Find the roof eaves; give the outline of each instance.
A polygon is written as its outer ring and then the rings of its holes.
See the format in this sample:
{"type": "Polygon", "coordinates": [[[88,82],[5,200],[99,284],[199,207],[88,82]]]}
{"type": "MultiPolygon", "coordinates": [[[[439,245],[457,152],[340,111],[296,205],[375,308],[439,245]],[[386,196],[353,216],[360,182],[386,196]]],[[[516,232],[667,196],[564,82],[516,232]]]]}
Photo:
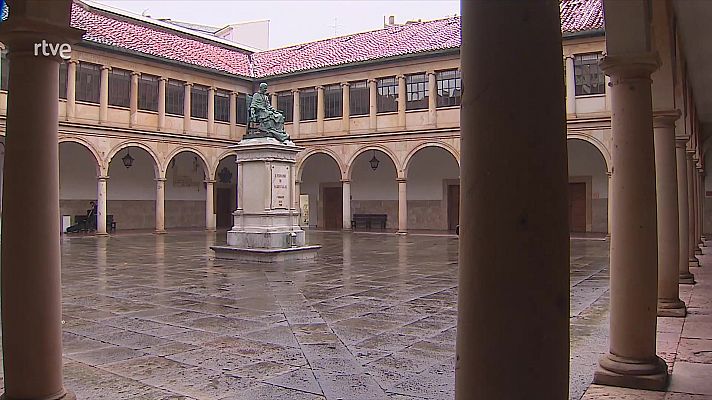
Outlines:
{"type": "Polygon", "coordinates": [[[562,33],[562,37],[568,39],[575,38],[594,37],[601,36],[605,36],[605,28],[597,28],[595,29],[579,31],[570,32],[572,31],[562,33]]]}

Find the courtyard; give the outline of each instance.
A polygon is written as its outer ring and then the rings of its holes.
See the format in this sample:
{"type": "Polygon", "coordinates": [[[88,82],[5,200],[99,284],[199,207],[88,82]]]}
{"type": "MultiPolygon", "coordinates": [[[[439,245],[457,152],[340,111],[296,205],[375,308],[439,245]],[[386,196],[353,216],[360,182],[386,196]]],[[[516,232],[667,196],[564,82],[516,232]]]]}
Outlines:
{"type": "MultiPolygon", "coordinates": [[[[224,243],[224,232],[177,232],[161,235],[142,233],[115,235],[110,237],[66,236],[62,237],[63,337],[66,386],[83,399],[424,399],[445,399],[454,397],[454,348],[456,339],[458,238],[451,235],[406,235],[310,231],[308,241],[323,244],[316,263],[238,265],[211,259],[210,245],[224,243]]],[[[608,289],[608,242],[597,238],[571,240],[571,398],[579,399],[590,382],[599,356],[606,352],[608,289]]],[[[503,271],[503,279],[526,266],[513,266],[511,271],[503,271]]]]}

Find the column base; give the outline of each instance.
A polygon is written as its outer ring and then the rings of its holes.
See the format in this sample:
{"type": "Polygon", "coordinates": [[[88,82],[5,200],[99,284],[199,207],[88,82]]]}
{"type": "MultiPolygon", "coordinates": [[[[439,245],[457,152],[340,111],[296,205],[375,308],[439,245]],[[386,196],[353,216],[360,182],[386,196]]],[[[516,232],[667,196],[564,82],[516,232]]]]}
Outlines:
{"type": "Polygon", "coordinates": [[[157,234],[166,234],[166,230],[156,230],[152,233],[157,234]]]}
{"type": "Polygon", "coordinates": [[[689,267],[698,267],[700,266],[699,261],[696,257],[692,256],[694,257],[690,257],[688,263],[689,267]]]}
{"type": "Polygon", "coordinates": [[[686,306],[684,302],[678,299],[659,299],[657,305],[657,317],[686,317],[686,306]]]}
{"type": "MultiPolygon", "coordinates": [[[[34,398],[30,400],[77,400],[76,395],[72,391],[64,389],[62,394],[57,395],[57,394],[42,398],[34,398]]],[[[5,392],[0,396],[0,400],[21,400],[19,399],[9,397],[5,392]]]]}
{"type": "Polygon", "coordinates": [[[407,231],[402,231],[400,230],[395,233],[398,235],[407,235],[407,231]]]}
{"type": "Polygon", "coordinates": [[[668,386],[669,380],[667,365],[660,357],[655,356],[655,360],[641,361],[628,359],[610,354],[606,354],[599,362],[598,368],[594,375],[593,383],[602,385],[622,387],[647,390],[664,391],[668,386]]]}
{"type": "Polygon", "coordinates": [[[96,231],[95,236],[109,236],[109,233],[104,232],[100,233],[101,232],[97,232],[96,231]]]}
{"type": "Polygon", "coordinates": [[[679,284],[690,284],[694,285],[696,282],[694,278],[694,275],[688,272],[686,273],[680,274],[679,279],[679,284]]]}
{"type": "MultiPolygon", "coordinates": [[[[206,228],[206,232],[216,232],[216,228],[206,228]]],[[[162,232],[165,233],[165,231],[162,232]]]]}
{"type": "Polygon", "coordinates": [[[702,251],[699,246],[697,247],[695,247],[694,252],[695,255],[701,255],[703,254],[702,251]]]}

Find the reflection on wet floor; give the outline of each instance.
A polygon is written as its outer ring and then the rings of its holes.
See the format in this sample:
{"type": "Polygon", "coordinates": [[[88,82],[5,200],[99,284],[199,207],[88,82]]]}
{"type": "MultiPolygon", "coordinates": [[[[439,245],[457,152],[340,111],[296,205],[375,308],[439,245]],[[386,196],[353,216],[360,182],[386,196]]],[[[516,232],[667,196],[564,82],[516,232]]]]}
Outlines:
{"type": "MultiPolygon", "coordinates": [[[[224,233],[185,232],[162,235],[145,234],[66,238],[62,240],[65,384],[83,399],[385,399],[454,399],[454,347],[456,335],[457,260],[458,240],[452,236],[346,234],[335,232],[308,232],[308,241],[324,245],[315,263],[267,264],[242,264],[210,259],[209,245],[224,243],[224,233]]],[[[571,349],[572,353],[571,398],[579,398],[590,382],[599,355],[606,350],[608,241],[576,240],[571,242],[571,349]]]]}

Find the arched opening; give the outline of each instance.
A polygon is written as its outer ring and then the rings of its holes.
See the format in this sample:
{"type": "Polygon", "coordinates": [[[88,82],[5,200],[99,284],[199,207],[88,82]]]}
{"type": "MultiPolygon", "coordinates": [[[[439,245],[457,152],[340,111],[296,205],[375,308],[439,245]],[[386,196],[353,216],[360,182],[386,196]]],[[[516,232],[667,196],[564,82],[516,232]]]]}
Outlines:
{"type": "Polygon", "coordinates": [[[217,228],[230,228],[233,224],[232,214],[235,210],[237,205],[237,190],[238,180],[237,173],[236,156],[232,155],[221,159],[215,172],[215,179],[214,192],[216,220],[216,224],[217,228]]]}
{"type": "Polygon", "coordinates": [[[326,153],[313,153],[304,160],[302,167],[300,190],[300,203],[301,215],[300,222],[301,226],[323,229],[341,229],[343,216],[343,195],[340,169],[337,161],[326,153]]]}
{"type": "MultiPolygon", "coordinates": [[[[351,211],[352,219],[359,219],[359,215],[368,214],[386,216],[385,229],[398,229],[398,192],[397,173],[395,163],[389,155],[381,150],[367,149],[360,153],[354,160],[350,167],[351,193],[351,211]]],[[[371,223],[370,229],[379,229],[378,224],[371,223]]],[[[356,229],[361,229],[357,224],[356,229]]]]}
{"type": "Polygon", "coordinates": [[[407,198],[408,228],[416,230],[454,230],[459,223],[459,166],[454,156],[444,148],[433,146],[427,146],[416,151],[408,162],[407,171],[407,198]]]}
{"type": "Polygon", "coordinates": [[[206,226],[206,185],[207,169],[203,160],[197,153],[187,150],[176,153],[166,164],[165,201],[165,228],[197,228],[206,226]]]}
{"type": "Polygon", "coordinates": [[[97,181],[98,171],[98,162],[92,152],[85,146],[76,142],[60,142],[59,147],[59,190],[61,225],[62,232],[66,232],[71,227],[70,231],[96,231],[96,218],[93,201],[95,205],[98,198],[98,185],[97,181]]]}
{"type": "Polygon", "coordinates": [[[605,159],[597,147],[588,142],[578,139],[569,139],[567,142],[569,179],[568,183],[569,205],[568,209],[569,215],[569,232],[591,232],[604,233],[608,232],[608,197],[609,181],[605,159]]]}
{"type": "Polygon", "coordinates": [[[118,229],[150,229],[155,228],[156,220],[156,195],[157,191],[156,178],[157,165],[153,156],[144,149],[137,146],[128,146],[121,149],[114,154],[109,163],[108,172],[109,177],[107,185],[107,214],[112,215],[118,229]]]}

